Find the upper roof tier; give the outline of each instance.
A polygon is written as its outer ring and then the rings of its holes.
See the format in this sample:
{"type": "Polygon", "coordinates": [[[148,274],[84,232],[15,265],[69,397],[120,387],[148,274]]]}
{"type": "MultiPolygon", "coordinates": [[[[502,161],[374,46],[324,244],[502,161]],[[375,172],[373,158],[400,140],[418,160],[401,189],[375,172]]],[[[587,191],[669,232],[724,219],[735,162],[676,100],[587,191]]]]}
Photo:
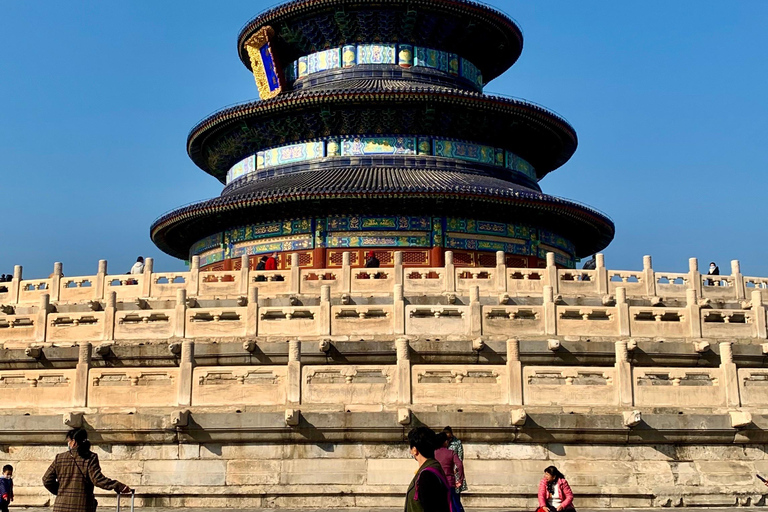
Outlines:
{"type": "Polygon", "coordinates": [[[238,49],[242,63],[252,70],[246,43],[255,34],[265,27],[271,27],[276,35],[272,43],[274,54],[284,64],[315,52],[349,43],[396,43],[411,44],[455,53],[469,60],[479,68],[486,83],[501,74],[516,62],[522,51],[523,37],[520,29],[508,16],[485,5],[463,0],[319,0],[297,0],[273,8],[257,16],[245,25],[238,38],[238,49]]]}

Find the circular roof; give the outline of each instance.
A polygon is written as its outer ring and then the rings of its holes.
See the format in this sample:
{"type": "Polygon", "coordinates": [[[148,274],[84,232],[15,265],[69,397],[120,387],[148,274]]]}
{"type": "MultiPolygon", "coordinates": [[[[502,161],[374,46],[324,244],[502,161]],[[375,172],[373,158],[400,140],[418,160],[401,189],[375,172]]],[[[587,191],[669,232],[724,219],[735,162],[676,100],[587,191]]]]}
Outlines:
{"type": "Polygon", "coordinates": [[[251,36],[263,27],[271,26],[277,34],[272,44],[275,56],[285,65],[307,54],[348,43],[405,43],[451,52],[469,60],[481,70],[485,83],[497,77],[516,62],[522,52],[523,38],[521,30],[510,17],[486,5],[463,0],[319,0],[296,0],[276,7],[261,13],[245,25],[238,36],[238,50],[241,60],[246,67],[251,67],[245,44],[251,36]]]}
{"type": "Polygon", "coordinates": [[[346,211],[354,213],[423,210],[432,214],[453,214],[461,208],[487,218],[520,219],[527,223],[567,235],[576,246],[577,256],[592,254],[607,246],[614,236],[614,224],[607,216],[588,207],[526,188],[497,178],[449,171],[421,169],[402,169],[395,167],[344,167],[328,170],[296,173],[255,181],[232,194],[192,204],[168,213],[154,222],[150,230],[152,240],[161,250],[175,257],[186,258],[193,243],[208,235],[250,222],[318,215],[346,211]]]}
{"type": "Polygon", "coordinates": [[[192,129],[188,137],[187,148],[190,158],[201,168],[223,182],[230,167],[245,157],[267,148],[328,136],[363,135],[425,135],[465,140],[510,150],[526,160],[535,168],[539,179],[565,163],[575,152],[578,142],[575,130],[560,116],[529,102],[440,86],[393,80],[367,79],[336,83],[333,89],[311,89],[282,94],[272,99],[241,104],[220,111],[205,119],[192,129]]]}

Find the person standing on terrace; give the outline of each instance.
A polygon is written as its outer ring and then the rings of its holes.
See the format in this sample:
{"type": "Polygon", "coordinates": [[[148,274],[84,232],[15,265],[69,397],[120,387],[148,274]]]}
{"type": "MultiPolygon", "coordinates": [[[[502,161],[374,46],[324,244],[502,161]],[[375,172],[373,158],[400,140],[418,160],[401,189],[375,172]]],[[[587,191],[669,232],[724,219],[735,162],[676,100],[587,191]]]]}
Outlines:
{"type": "Polygon", "coordinates": [[[144,271],[145,264],[144,263],[144,258],[141,256],[139,256],[136,261],[131,268],[129,272],[129,274],[135,275],[138,274],[142,274],[144,271]]]}

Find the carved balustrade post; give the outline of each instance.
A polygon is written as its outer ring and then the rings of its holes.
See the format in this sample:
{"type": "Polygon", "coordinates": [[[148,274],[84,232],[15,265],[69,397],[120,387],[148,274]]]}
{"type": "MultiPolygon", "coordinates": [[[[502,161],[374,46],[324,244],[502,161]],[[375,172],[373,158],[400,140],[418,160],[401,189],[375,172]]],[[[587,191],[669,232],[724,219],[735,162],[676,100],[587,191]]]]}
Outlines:
{"type": "Polygon", "coordinates": [[[50,308],[50,294],[41,294],[34,331],[35,335],[34,340],[37,342],[44,342],[46,338],[47,319],[50,308]]]}
{"type": "Polygon", "coordinates": [[[395,343],[397,358],[397,368],[396,372],[397,380],[398,399],[397,400],[399,405],[411,404],[412,391],[410,350],[408,338],[401,337],[396,339],[395,343]]]}
{"type": "Polygon", "coordinates": [[[115,325],[116,319],[116,291],[112,291],[107,294],[107,298],[105,302],[104,315],[104,328],[102,336],[102,340],[114,340],[115,325]]]}
{"type": "Polygon", "coordinates": [[[9,302],[11,304],[17,304],[19,300],[19,297],[21,285],[20,284],[22,280],[22,265],[15,265],[14,270],[13,277],[9,287],[8,288],[10,293],[9,302]]]}
{"type": "Polygon", "coordinates": [[[394,263],[393,267],[394,279],[394,285],[402,285],[404,281],[403,260],[403,255],[402,251],[394,251],[394,263]]]}
{"type": "Polygon", "coordinates": [[[179,338],[184,338],[185,336],[187,318],[186,320],[187,303],[187,290],[183,289],[178,289],[176,293],[176,302],[174,314],[174,337],[179,338]]]}
{"type": "Polygon", "coordinates": [[[259,307],[258,304],[258,288],[254,286],[248,289],[246,317],[246,336],[256,336],[258,331],[258,311],[259,307]]]}
{"type": "Polygon", "coordinates": [[[91,361],[92,347],[90,343],[86,342],[82,342],[78,344],[78,361],[76,367],[74,382],[74,392],[73,403],[74,407],[87,407],[87,401],[89,372],[91,361]]]}
{"type": "Polygon", "coordinates": [[[288,348],[287,390],[287,400],[289,405],[299,405],[301,402],[301,383],[302,379],[301,358],[301,343],[297,340],[290,340],[288,348]]]}
{"type": "Polygon", "coordinates": [[[730,407],[738,407],[741,405],[740,401],[738,375],[737,368],[733,361],[732,342],[722,342],[719,344],[720,354],[720,367],[722,374],[722,385],[725,393],[726,405],[730,407]]]}
{"type": "Polygon", "coordinates": [[[342,253],[341,286],[341,293],[350,293],[351,289],[351,256],[350,252],[346,251],[342,253]]]}
{"type": "Polygon", "coordinates": [[[300,279],[301,271],[299,261],[299,257],[298,253],[292,253],[291,258],[290,277],[289,292],[292,294],[300,294],[300,279]]]}
{"type": "Polygon", "coordinates": [[[701,309],[697,299],[696,290],[692,289],[686,289],[687,313],[689,315],[690,333],[691,338],[697,339],[702,337],[701,314],[701,309]]]}
{"type": "Polygon", "coordinates": [[[107,260],[99,260],[98,265],[97,273],[93,284],[93,288],[94,294],[92,299],[100,301],[105,298],[105,286],[107,277],[107,269],[108,267],[107,260]]]}
{"type": "Polygon", "coordinates": [[[192,257],[190,264],[190,276],[189,280],[187,284],[187,293],[189,297],[197,297],[199,293],[200,267],[200,257],[196,255],[192,257]]]}
{"type": "Polygon", "coordinates": [[[556,305],[554,299],[554,288],[550,285],[545,285],[543,288],[543,301],[545,335],[557,335],[557,326],[556,305]]]}
{"type": "Polygon", "coordinates": [[[149,257],[145,259],[145,264],[143,274],[143,279],[141,297],[143,298],[147,298],[151,296],[151,291],[153,268],[153,258],[149,257]]]}
{"type": "Polygon", "coordinates": [[[731,260],[731,275],[733,279],[733,285],[735,289],[736,297],[737,300],[742,300],[746,298],[746,290],[743,276],[740,270],[740,264],[739,260],[731,260]]]}
{"type": "Polygon", "coordinates": [[[470,298],[469,310],[470,318],[470,336],[478,336],[482,335],[482,306],[480,302],[480,295],[479,286],[472,286],[470,289],[469,299],[470,298]]]}
{"type": "Polygon", "coordinates": [[[506,342],[506,353],[507,359],[506,363],[509,381],[509,387],[508,391],[509,397],[508,403],[511,405],[523,406],[523,378],[522,365],[520,358],[519,339],[508,339],[506,342]]]}
{"type": "Polygon", "coordinates": [[[453,251],[446,251],[444,254],[445,261],[444,268],[445,275],[444,278],[444,291],[447,292],[452,293],[456,291],[455,266],[454,264],[453,251]]]}
{"type": "Polygon", "coordinates": [[[178,405],[183,406],[192,406],[193,375],[195,366],[194,347],[194,342],[186,340],[182,342],[181,355],[181,360],[179,368],[178,391],[178,405]]]}
{"type": "Polygon", "coordinates": [[[53,272],[51,276],[50,291],[50,298],[51,302],[56,302],[60,300],[60,295],[61,279],[63,275],[63,264],[60,262],[55,262],[53,272]]]}
{"type": "Polygon", "coordinates": [[[618,404],[623,407],[634,406],[633,397],[633,392],[632,371],[627,344],[627,341],[615,341],[615,366],[616,378],[615,387],[617,394],[618,404]]]}
{"type": "Polygon", "coordinates": [[[688,285],[689,289],[694,289],[696,298],[702,297],[702,280],[701,275],[699,271],[697,258],[689,258],[689,268],[688,277],[689,281],[688,285]]]}
{"type": "Polygon", "coordinates": [[[393,298],[393,321],[394,323],[393,328],[396,335],[405,333],[405,305],[403,289],[403,284],[395,284],[393,298]]]}
{"type": "Polygon", "coordinates": [[[620,336],[630,336],[630,314],[629,305],[627,301],[626,288],[624,287],[617,287],[615,291],[616,297],[616,310],[620,336]]]}
{"type": "Polygon", "coordinates": [[[321,288],[320,304],[319,335],[331,335],[331,294],[329,285],[322,285],[321,288]]]}
{"type": "Polygon", "coordinates": [[[549,251],[546,255],[546,267],[544,275],[544,280],[543,284],[551,287],[554,294],[559,293],[559,287],[558,270],[555,263],[555,254],[549,251]]]}
{"type": "Polygon", "coordinates": [[[645,255],[643,258],[643,277],[645,284],[646,289],[645,293],[647,297],[652,297],[656,296],[656,280],[654,271],[652,267],[652,257],[649,255],[645,255]]]}
{"type": "Polygon", "coordinates": [[[609,290],[608,279],[608,273],[604,259],[604,254],[600,253],[596,253],[596,258],[595,281],[596,281],[597,293],[603,296],[608,294],[609,290]]]}
{"type": "Polygon", "coordinates": [[[242,296],[247,296],[249,286],[250,282],[250,267],[249,256],[246,254],[241,255],[240,281],[239,292],[242,296]]]}
{"type": "Polygon", "coordinates": [[[502,292],[507,292],[507,278],[506,274],[507,270],[505,257],[505,253],[502,251],[496,251],[496,269],[495,273],[496,283],[496,287],[497,291],[502,292]]]}
{"type": "Polygon", "coordinates": [[[751,308],[755,316],[755,334],[758,339],[768,339],[767,319],[766,310],[763,301],[761,290],[753,290],[751,293],[751,308]]]}

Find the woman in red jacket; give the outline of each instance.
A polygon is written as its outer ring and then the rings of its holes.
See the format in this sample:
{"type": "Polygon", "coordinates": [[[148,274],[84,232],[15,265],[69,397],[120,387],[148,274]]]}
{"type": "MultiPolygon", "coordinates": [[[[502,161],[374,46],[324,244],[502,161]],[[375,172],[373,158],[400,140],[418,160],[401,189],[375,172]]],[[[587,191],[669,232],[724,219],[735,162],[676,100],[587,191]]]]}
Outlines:
{"type": "Polygon", "coordinates": [[[575,512],[573,504],[573,493],[563,474],[554,466],[549,466],[544,471],[544,475],[539,485],[538,496],[538,501],[539,507],[536,512],[558,512],[562,511],[575,512]]]}

